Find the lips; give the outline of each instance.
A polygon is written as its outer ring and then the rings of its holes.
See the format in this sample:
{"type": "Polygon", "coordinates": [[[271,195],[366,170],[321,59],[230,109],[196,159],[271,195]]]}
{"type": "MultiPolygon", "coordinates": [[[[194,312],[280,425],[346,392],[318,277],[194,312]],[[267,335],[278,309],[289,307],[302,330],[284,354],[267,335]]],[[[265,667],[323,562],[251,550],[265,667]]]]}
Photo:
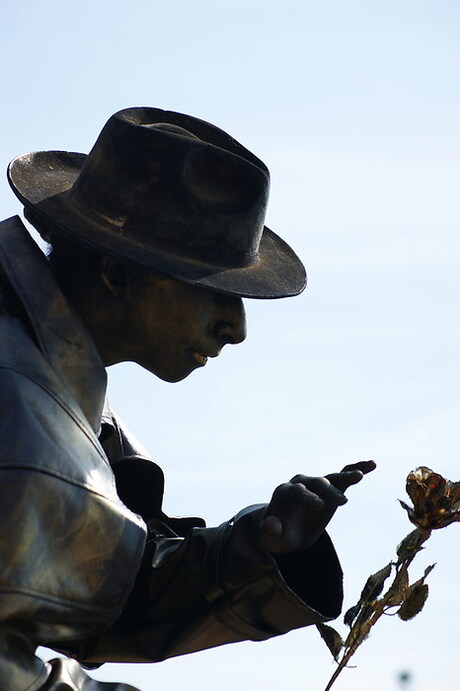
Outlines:
{"type": "Polygon", "coordinates": [[[208,357],[196,351],[192,350],[191,349],[191,354],[194,359],[198,364],[198,365],[203,366],[205,365],[208,359],[208,357]]]}
{"type": "Polygon", "coordinates": [[[215,352],[206,354],[201,353],[190,348],[190,352],[193,358],[200,366],[204,366],[207,362],[208,358],[213,358],[217,357],[220,353],[220,349],[215,352]]]}

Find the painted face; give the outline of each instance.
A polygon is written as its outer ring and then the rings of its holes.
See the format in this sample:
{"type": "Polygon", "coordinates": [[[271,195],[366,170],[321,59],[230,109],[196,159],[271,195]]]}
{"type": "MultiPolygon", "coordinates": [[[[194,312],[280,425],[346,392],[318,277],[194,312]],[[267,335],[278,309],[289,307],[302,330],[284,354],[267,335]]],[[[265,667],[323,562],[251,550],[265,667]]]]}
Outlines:
{"type": "Polygon", "coordinates": [[[226,343],[241,343],[246,337],[245,312],[241,298],[222,294],[167,278],[152,275],[131,289],[131,301],[132,309],[129,320],[131,326],[130,345],[132,352],[129,358],[164,380],[170,382],[177,382],[188,376],[193,370],[206,364],[208,357],[216,357],[226,343]]]}

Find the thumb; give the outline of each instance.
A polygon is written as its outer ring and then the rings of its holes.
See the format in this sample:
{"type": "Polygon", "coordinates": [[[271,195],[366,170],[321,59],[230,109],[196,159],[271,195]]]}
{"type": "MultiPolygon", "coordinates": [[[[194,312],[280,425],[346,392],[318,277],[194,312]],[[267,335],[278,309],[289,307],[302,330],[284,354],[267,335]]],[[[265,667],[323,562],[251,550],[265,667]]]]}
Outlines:
{"type": "Polygon", "coordinates": [[[277,516],[273,515],[268,515],[263,519],[262,524],[262,532],[266,537],[273,538],[277,538],[281,537],[283,530],[283,525],[281,521],[277,516]]]}

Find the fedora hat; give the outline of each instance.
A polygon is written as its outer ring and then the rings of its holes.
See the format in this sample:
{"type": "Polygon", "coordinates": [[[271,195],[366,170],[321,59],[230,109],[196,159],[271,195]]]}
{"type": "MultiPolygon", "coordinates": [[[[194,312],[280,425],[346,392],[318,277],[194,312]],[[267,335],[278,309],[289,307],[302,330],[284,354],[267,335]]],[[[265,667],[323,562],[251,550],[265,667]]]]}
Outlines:
{"type": "Polygon", "coordinates": [[[89,154],[55,151],[28,153],[15,158],[8,167],[8,179],[15,194],[41,221],[51,223],[56,232],[96,250],[155,270],[185,282],[244,297],[277,298],[299,294],[306,285],[305,270],[300,260],[288,245],[264,225],[269,189],[269,171],[259,159],[219,128],[197,118],[160,109],[139,107],[121,110],[109,119],[89,154]]]}

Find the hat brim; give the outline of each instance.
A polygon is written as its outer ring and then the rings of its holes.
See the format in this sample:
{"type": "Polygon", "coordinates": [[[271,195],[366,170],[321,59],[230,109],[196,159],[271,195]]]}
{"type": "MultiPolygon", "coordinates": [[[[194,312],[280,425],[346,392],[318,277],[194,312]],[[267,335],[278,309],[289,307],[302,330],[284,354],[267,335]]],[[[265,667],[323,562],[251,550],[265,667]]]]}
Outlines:
{"type": "Polygon", "coordinates": [[[32,207],[36,215],[44,221],[51,222],[62,234],[70,239],[123,260],[138,264],[188,283],[201,286],[224,293],[250,298],[271,299],[293,296],[302,292],[306,285],[306,274],[303,264],[291,248],[277,235],[265,226],[259,249],[259,258],[254,264],[237,268],[214,265],[185,258],[157,248],[147,248],[142,244],[121,234],[121,229],[110,219],[95,218],[82,213],[73,203],[68,193],[79,174],[86,158],[85,154],[57,151],[47,151],[24,154],[14,159],[8,167],[8,180],[14,192],[24,205],[32,207]]]}

